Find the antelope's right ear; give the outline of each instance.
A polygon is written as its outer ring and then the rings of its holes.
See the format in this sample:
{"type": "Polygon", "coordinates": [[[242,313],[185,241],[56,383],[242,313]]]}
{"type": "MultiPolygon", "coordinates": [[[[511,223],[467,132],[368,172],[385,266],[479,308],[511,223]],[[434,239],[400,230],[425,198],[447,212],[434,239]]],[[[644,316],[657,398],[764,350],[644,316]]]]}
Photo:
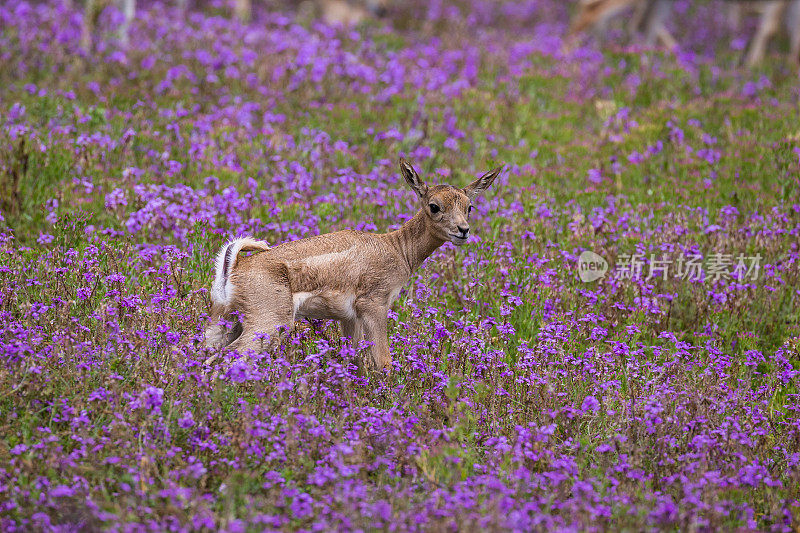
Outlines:
{"type": "Polygon", "coordinates": [[[424,200],[427,196],[428,188],[408,161],[402,158],[399,160],[399,167],[402,174],[408,185],[412,188],[419,198],[424,200]]]}

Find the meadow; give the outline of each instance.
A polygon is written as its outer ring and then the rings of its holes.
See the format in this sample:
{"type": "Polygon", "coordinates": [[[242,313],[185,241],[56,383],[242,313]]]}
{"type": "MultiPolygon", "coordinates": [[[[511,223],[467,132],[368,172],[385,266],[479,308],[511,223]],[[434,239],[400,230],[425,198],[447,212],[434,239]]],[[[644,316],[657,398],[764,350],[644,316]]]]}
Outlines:
{"type": "Polygon", "coordinates": [[[231,19],[220,1],[180,18],[171,3],[140,2],[127,49],[113,40],[119,15],[107,9],[92,50],[80,48],[81,10],[66,3],[9,0],[0,5],[0,531],[543,530],[797,531],[800,526],[800,83],[776,52],[755,71],[739,67],[738,58],[754,23],[731,29],[718,2],[677,1],[679,51],[647,50],[618,31],[602,46],[590,38],[571,53],[561,52],[571,6],[557,0],[410,2],[390,9],[390,19],[347,30],[297,18],[289,7],[260,5],[247,26],[231,19]],[[382,232],[396,229],[419,208],[396,168],[398,157],[407,157],[429,183],[465,184],[485,171],[501,165],[504,172],[470,215],[473,235],[462,249],[446,243],[427,260],[390,312],[391,373],[359,370],[360,351],[343,342],[335,322],[302,321],[277,350],[258,354],[229,353],[209,366],[204,341],[215,252],[231,237],[251,234],[272,244],[346,228],[382,232]],[[581,281],[579,257],[590,250],[610,265],[604,278],[581,281]]]}

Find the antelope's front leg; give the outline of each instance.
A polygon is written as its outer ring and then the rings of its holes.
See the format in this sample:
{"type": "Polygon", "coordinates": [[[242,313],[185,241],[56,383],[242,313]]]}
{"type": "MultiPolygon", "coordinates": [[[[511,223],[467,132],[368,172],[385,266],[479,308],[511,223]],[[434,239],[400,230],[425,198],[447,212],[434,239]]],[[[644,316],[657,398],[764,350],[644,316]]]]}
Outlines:
{"type": "Polygon", "coordinates": [[[367,341],[371,343],[370,351],[374,362],[379,369],[390,368],[392,361],[389,349],[388,336],[388,308],[383,306],[371,308],[362,315],[361,320],[365,335],[367,341]]]}

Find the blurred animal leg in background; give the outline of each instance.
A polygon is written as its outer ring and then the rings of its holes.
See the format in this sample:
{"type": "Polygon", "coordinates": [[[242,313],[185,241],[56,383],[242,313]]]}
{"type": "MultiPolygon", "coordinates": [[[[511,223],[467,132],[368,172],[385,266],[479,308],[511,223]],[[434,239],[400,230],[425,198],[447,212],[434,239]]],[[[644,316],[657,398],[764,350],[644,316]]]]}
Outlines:
{"type": "Polygon", "coordinates": [[[127,46],[129,42],[129,29],[135,15],[136,7],[136,0],[86,0],[84,8],[84,13],[81,36],[81,47],[88,51],[93,50],[96,32],[100,16],[105,9],[110,5],[114,5],[123,13],[123,21],[117,30],[117,37],[119,41],[123,46],[127,46]]]}
{"type": "Polygon", "coordinates": [[[652,0],[647,2],[646,11],[643,18],[643,26],[640,25],[640,30],[644,31],[646,42],[650,46],[656,45],[656,41],[660,41],[663,46],[671,50],[679,45],[676,40],[671,34],[666,27],[666,22],[669,18],[671,14],[670,0],[652,0]]]}
{"type": "Polygon", "coordinates": [[[765,56],[769,39],[780,29],[781,19],[786,7],[786,3],[779,0],[773,0],[760,5],[758,8],[761,13],[758,29],[751,42],[746,55],[745,63],[748,67],[752,67],[760,63],[765,56]]]}
{"type": "Polygon", "coordinates": [[[742,7],[739,2],[730,2],[728,6],[727,15],[729,25],[736,30],[740,30],[743,18],[742,7]]]}
{"type": "Polygon", "coordinates": [[[94,29],[96,25],[96,19],[102,9],[98,4],[102,4],[97,0],[86,0],[82,25],[81,42],[81,47],[86,50],[91,50],[93,41],[94,29]]]}
{"type": "Polygon", "coordinates": [[[800,0],[792,0],[787,8],[785,20],[787,32],[790,39],[790,62],[793,67],[800,68],[800,0]]]}
{"type": "Polygon", "coordinates": [[[581,0],[571,20],[569,29],[564,39],[563,50],[568,51],[574,48],[577,44],[579,34],[589,30],[600,40],[607,33],[609,20],[631,6],[636,6],[638,14],[633,18],[641,17],[642,7],[648,3],[643,0],[581,0]]]}
{"type": "Polygon", "coordinates": [[[573,48],[576,35],[590,28],[600,38],[608,32],[607,27],[610,19],[630,7],[636,7],[628,25],[630,33],[644,33],[647,45],[652,46],[658,41],[664,46],[671,49],[677,46],[677,41],[667,29],[666,22],[671,15],[670,0],[584,0],[580,4],[572,20],[565,42],[565,50],[573,48]]]}
{"type": "Polygon", "coordinates": [[[122,0],[122,5],[123,21],[117,31],[117,35],[120,42],[124,47],[127,47],[129,43],[129,32],[131,23],[135,15],[136,5],[136,0],[122,0]]]}
{"type": "Polygon", "coordinates": [[[239,20],[243,22],[247,22],[251,19],[252,13],[252,7],[251,0],[235,0],[234,9],[234,14],[239,20]]]}
{"type": "Polygon", "coordinates": [[[640,31],[640,29],[643,25],[644,17],[648,12],[648,8],[652,1],[653,0],[644,0],[636,3],[635,8],[628,24],[628,34],[633,35],[640,31]]]}

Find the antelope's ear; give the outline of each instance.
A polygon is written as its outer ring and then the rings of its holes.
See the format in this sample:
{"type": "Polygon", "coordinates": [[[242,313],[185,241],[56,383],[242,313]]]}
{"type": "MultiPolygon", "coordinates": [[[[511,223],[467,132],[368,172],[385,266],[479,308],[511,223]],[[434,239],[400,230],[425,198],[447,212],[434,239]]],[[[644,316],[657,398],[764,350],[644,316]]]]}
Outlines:
{"type": "Polygon", "coordinates": [[[427,196],[428,188],[408,161],[401,158],[399,162],[399,167],[402,174],[407,183],[414,191],[420,199],[424,200],[427,196]]]}
{"type": "Polygon", "coordinates": [[[480,177],[464,188],[464,191],[471,200],[472,200],[478,195],[484,192],[493,182],[500,173],[503,167],[499,167],[480,177]]]}

